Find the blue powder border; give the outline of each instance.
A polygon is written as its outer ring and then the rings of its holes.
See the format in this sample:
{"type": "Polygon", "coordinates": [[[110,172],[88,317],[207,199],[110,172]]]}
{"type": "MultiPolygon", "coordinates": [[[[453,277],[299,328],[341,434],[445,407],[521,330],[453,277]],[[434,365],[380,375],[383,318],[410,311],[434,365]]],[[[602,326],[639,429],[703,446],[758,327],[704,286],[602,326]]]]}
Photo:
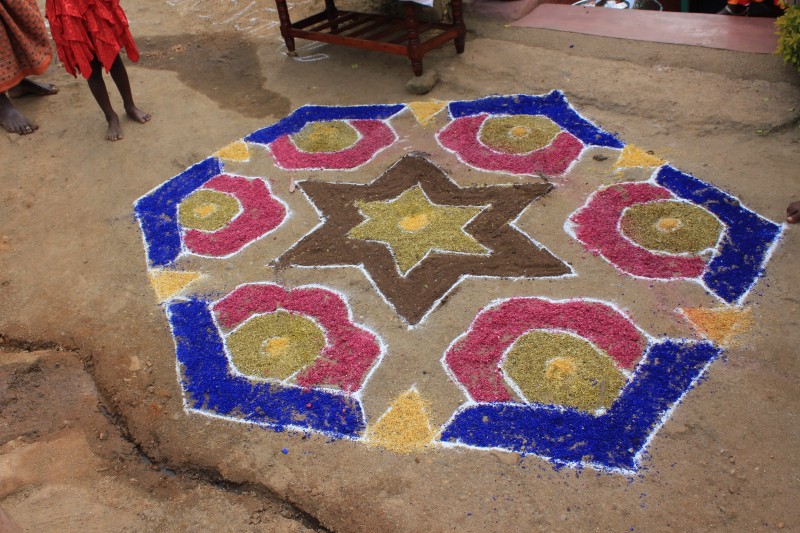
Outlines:
{"type": "Polygon", "coordinates": [[[771,248],[782,232],[781,226],[764,218],[743,206],[736,198],[723,192],[715,187],[666,164],[658,170],[656,177],[656,182],[680,197],[706,209],[718,217],[727,227],[719,247],[718,253],[710,262],[703,276],[703,281],[710,290],[720,298],[729,303],[738,303],[764,273],[764,266],[771,248]]]}
{"type": "Polygon", "coordinates": [[[443,430],[440,440],[482,448],[500,448],[526,454],[535,454],[559,463],[592,464],[611,469],[634,471],[638,468],[637,458],[661,423],[663,418],[693,385],[708,365],[722,352],[710,342],[686,342],[671,339],[651,344],[632,378],[619,397],[607,412],[598,416],[572,409],[557,409],[545,406],[510,403],[482,403],[468,406],[457,412],[443,430]]]}
{"type": "Polygon", "coordinates": [[[196,299],[172,301],[166,308],[176,346],[177,359],[182,369],[181,385],[187,407],[216,416],[221,416],[271,427],[276,430],[297,429],[321,432],[331,437],[358,439],[367,426],[360,402],[347,396],[313,388],[309,389],[266,382],[255,382],[229,372],[229,362],[224,351],[223,340],[213,320],[208,302],[196,299]]]}
{"type": "Polygon", "coordinates": [[[167,267],[176,260],[182,251],[181,231],[178,222],[177,208],[181,201],[212,178],[222,172],[222,165],[218,159],[211,157],[192,166],[164,183],[134,203],[134,213],[139,222],[143,234],[148,262],[151,267],[167,267]]]}
{"type": "Polygon", "coordinates": [[[622,149],[624,144],[612,134],[599,128],[584,118],[573,109],[561,91],[555,90],[547,94],[535,96],[527,95],[494,96],[468,101],[454,101],[449,103],[449,111],[453,119],[485,113],[506,115],[519,114],[544,115],[587,145],[622,149]]]}
{"type": "Polygon", "coordinates": [[[256,131],[243,138],[248,142],[268,145],[281,136],[294,134],[300,131],[308,122],[338,120],[364,120],[375,119],[384,120],[393,116],[405,108],[405,104],[395,104],[391,105],[334,106],[305,105],[299,108],[286,117],[276,123],[256,131]]]}

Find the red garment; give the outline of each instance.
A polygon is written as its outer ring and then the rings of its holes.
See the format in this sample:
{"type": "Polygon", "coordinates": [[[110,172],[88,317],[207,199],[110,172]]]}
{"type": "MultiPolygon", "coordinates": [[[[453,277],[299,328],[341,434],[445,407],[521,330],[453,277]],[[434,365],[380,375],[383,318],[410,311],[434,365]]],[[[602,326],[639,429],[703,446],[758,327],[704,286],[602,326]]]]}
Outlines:
{"type": "Polygon", "coordinates": [[[68,72],[74,76],[79,72],[88,80],[92,71],[90,63],[95,57],[108,72],[121,49],[125,48],[127,57],[137,62],[139,55],[129,29],[127,18],[119,4],[119,0],[46,0],[46,16],[50,24],[51,33],[56,46],[58,56],[68,72]]]}

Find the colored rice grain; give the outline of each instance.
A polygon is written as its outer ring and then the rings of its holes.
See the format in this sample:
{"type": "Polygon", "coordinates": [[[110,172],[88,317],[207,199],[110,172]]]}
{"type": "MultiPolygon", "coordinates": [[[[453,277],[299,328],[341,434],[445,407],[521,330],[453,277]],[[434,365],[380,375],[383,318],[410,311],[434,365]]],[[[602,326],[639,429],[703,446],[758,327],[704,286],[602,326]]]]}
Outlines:
{"type": "Polygon", "coordinates": [[[718,219],[705,210],[695,205],[677,201],[658,201],[631,206],[624,211],[620,224],[623,234],[646,249],[676,254],[683,253],[696,253],[715,247],[723,228],[718,219]]]}
{"type": "Polygon", "coordinates": [[[489,118],[483,124],[480,135],[481,142],[491,148],[501,152],[516,154],[528,153],[546,146],[560,133],[561,128],[545,116],[523,115],[514,115],[512,116],[489,118]]]}
{"type": "Polygon", "coordinates": [[[357,131],[345,121],[338,120],[334,121],[320,121],[308,123],[300,132],[290,137],[299,150],[312,153],[329,152],[337,152],[353,145],[358,141],[359,135],[357,131]]]}
{"type": "Polygon", "coordinates": [[[613,168],[653,167],[664,165],[666,161],[651,154],[634,145],[626,145],[623,149],[618,160],[614,163],[613,168]]]}
{"type": "Polygon", "coordinates": [[[160,271],[150,270],[149,275],[151,284],[159,301],[163,301],[168,299],[179,292],[188,285],[199,278],[202,275],[198,272],[172,271],[160,271]]]}
{"type": "Polygon", "coordinates": [[[574,236],[585,245],[587,249],[602,256],[621,271],[637,276],[658,279],[695,278],[701,275],[706,267],[705,261],[699,256],[663,255],[634,244],[622,234],[620,220],[626,212],[634,206],[672,199],[672,194],[668,189],[648,183],[623,183],[603,188],[593,193],[589,200],[570,217],[570,221],[574,226],[574,236]]]}
{"type": "Polygon", "coordinates": [[[409,109],[410,109],[420,125],[425,126],[429,125],[433,120],[433,118],[447,106],[447,103],[440,101],[434,100],[427,102],[412,102],[408,104],[409,109]]]}
{"type": "Polygon", "coordinates": [[[180,224],[187,229],[194,229],[204,231],[215,231],[224,227],[238,214],[241,209],[239,202],[232,196],[223,192],[206,189],[200,189],[193,193],[182,202],[179,207],[180,224]]]}
{"type": "MultiPolygon", "coordinates": [[[[485,114],[480,115],[460,117],[454,120],[437,134],[437,139],[443,147],[455,153],[462,162],[480,169],[524,175],[543,174],[550,176],[561,175],[579,156],[583,148],[582,142],[569,132],[561,130],[548,144],[531,152],[517,153],[498,151],[481,140],[483,124],[495,120],[485,114]]],[[[513,127],[506,132],[516,131],[513,127]]]]}
{"type": "MultiPolygon", "coordinates": [[[[302,287],[289,290],[275,284],[245,284],[214,304],[220,325],[229,329],[236,328],[254,315],[275,314],[278,310],[308,318],[325,331],[325,346],[319,357],[297,375],[296,381],[301,387],[336,386],[348,393],[357,391],[363,384],[369,370],[382,354],[381,344],[374,334],[354,324],[351,319],[352,315],[346,302],[335,292],[316,287],[302,287]]],[[[260,342],[268,341],[274,337],[261,334],[260,342]]],[[[285,332],[276,331],[275,337],[286,336],[285,332]]],[[[267,348],[279,348],[275,343],[267,348]]]]}
{"type": "Polygon", "coordinates": [[[312,363],[320,354],[325,345],[325,335],[313,321],[303,316],[282,311],[269,314],[256,316],[250,319],[228,336],[226,342],[236,368],[245,375],[285,379],[312,363]]]}
{"type": "Polygon", "coordinates": [[[608,356],[595,348],[585,340],[570,334],[541,331],[533,331],[521,336],[512,347],[503,365],[503,369],[519,388],[529,402],[560,405],[590,412],[602,407],[609,408],[626,382],[625,378],[608,356]]]}
{"type": "Polygon", "coordinates": [[[686,308],[682,310],[694,328],[698,333],[724,347],[736,346],[735,337],[749,330],[752,325],[752,309],[727,308],[723,307],[715,309],[695,308],[686,308]]]}
{"type": "Polygon", "coordinates": [[[407,190],[393,200],[368,202],[357,201],[356,206],[367,219],[347,233],[350,238],[384,242],[392,251],[401,273],[405,274],[422,260],[429,252],[434,251],[476,254],[486,254],[488,250],[464,230],[464,226],[481,211],[483,207],[456,207],[433,204],[418,185],[407,190]]]}
{"type": "MultiPolygon", "coordinates": [[[[214,257],[222,257],[239,251],[249,244],[275,229],[285,220],[287,212],[286,205],[272,195],[268,185],[263,179],[257,178],[251,179],[240,176],[221,174],[214,177],[204,184],[203,188],[191,196],[203,194],[200,198],[206,198],[204,190],[217,194],[207,197],[212,200],[221,202],[223,197],[234,197],[237,206],[241,205],[241,212],[215,231],[203,231],[187,228],[183,235],[183,243],[189,252],[214,257]]],[[[204,213],[208,217],[214,217],[217,211],[227,212],[228,208],[221,204],[210,204],[189,204],[197,206],[191,209],[189,216],[195,216],[195,224],[204,213]],[[214,205],[224,206],[215,209],[214,205]]]]}
{"type": "Polygon", "coordinates": [[[214,153],[215,156],[221,159],[239,162],[245,162],[249,161],[251,155],[250,150],[246,143],[243,141],[237,141],[214,153]]]}
{"type": "Polygon", "coordinates": [[[370,444],[383,447],[397,453],[407,454],[423,449],[435,439],[436,433],[430,422],[430,402],[423,400],[419,392],[412,388],[397,397],[392,403],[389,408],[374,425],[368,431],[367,437],[370,444]]]}

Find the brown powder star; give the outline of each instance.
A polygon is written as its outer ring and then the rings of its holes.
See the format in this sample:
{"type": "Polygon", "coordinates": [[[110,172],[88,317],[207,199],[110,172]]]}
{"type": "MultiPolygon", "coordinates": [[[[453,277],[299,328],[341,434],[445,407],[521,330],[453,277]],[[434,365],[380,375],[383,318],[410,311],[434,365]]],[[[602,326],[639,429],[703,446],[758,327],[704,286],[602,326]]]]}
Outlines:
{"type": "Polygon", "coordinates": [[[462,188],[450,180],[438,167],[419,155],[407,155],[374,181],[366,185],[304,181],[298,185],[324,217],[324,223],[297,243],[275,262],[278,269],[294,265],[318,267],[331,266],[360,266],[385,298],[409,325],[415,325],[465,276],[532,278],[564,275],[571,272],[570,268],[511,224],[518,215],[535,199],[551,191],[552,185],[536,183],[462,188]],[[349,237],[347,233],[366,220],[356,205],[366,202],[390,201],[416,185],[420,187],[433,203],[445,206],[487,206],[463,229],[491,253],[487,255],[443,252],[435,251],[429,254],[404,277],[400,272],[390,249],[385,243],[349,237]]]}

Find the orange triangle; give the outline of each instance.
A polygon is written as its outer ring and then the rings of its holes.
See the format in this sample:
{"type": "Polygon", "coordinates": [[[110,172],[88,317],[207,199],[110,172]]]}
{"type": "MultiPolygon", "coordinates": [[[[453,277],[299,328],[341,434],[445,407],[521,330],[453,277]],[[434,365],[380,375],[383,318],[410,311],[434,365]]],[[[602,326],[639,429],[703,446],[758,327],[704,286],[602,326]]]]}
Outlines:
{"type": "Polygon", "coordinates": [[[447,106],[447,102],[435,101],[424,102],[420,101],[418,102],[412,102],[407,105],[411,110],[420,125],[426,125],[430,123],[435,115],[436,115],[447,106]]]}
{"type": "Polygon", "coordinates": [[[634,145],[626,145],[623,149],[618,159],[613,166],[615,168],[650,167],[659,167],[666,163],[666,161],[655,156],[634,145]]]}
{"type": "Polygon", "coordinates": [[[201,277],[200,272],[177,271],[155,270],[151,270],[148,272],[151,284],[155,291],[157,299],[161,302],[168,300],[178,293],[191,283],[201,277]]]}
{"type": "Polygon", "coordinates": [[[372,427],[367,430],[367,442],[372,445],[383,447],[397,453],[410,453],[421,450],[432,444],[436,437],[436,433],[431,424],[430,419],[429,402],[424,400],[416,389],[413,387],[397,397],[386,411],[372,427]]]}
{"type": "Polygon", "coordinates": [[[249,147],[245,142],[240,140],[230,144],[214,153],[215,156],[221,159],[239,162],[245,162],[249,161],[251,155],[249,147]]]}
{"type": "Polygon", "coordinates": [[[752,325],[752,313],[750,308],[727,307],[715,308],[696,308],[684,308],[680,310],[692,326],[699,334],[725,348],[734,344],[735,337],[749,330],[752,325]]]}

